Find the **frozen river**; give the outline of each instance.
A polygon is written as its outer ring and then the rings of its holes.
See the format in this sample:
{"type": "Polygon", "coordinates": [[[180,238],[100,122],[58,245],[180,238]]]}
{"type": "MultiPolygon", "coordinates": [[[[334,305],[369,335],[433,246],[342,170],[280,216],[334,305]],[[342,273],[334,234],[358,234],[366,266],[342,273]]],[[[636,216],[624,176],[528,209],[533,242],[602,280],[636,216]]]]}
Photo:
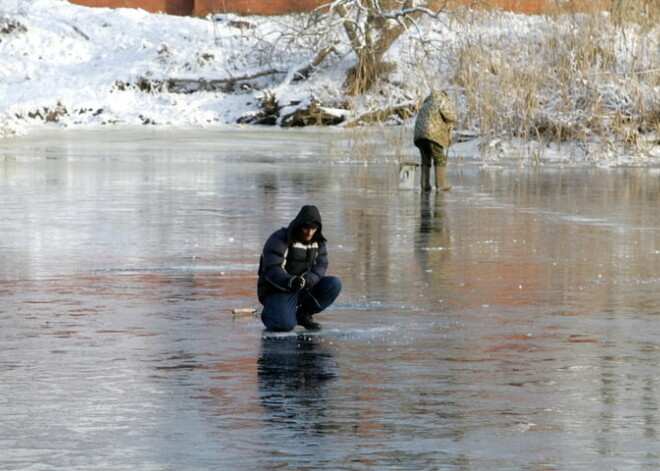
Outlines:
{"type": "Polygon", "coordinates": [[[397,137],[364,145],[344,132],[303,130],[148,131],[50,131],[0,142],[0,470],[383,470],[560,470],[659,469],[660,451],[660,170],[656,168],[536,168],[450,163],[448,178],[455,188],[445,196],[398,190],[397,137]],[[344,289],[336,304],[318,317],[324,328],[320,333],[266,339],[258,317],[232,315],[231,309],[257,307],[255,288],[258,259],[265,237],[292,219],[304,203],[320,207],[330,250],[330,273],[343,279],[344,289]]]}

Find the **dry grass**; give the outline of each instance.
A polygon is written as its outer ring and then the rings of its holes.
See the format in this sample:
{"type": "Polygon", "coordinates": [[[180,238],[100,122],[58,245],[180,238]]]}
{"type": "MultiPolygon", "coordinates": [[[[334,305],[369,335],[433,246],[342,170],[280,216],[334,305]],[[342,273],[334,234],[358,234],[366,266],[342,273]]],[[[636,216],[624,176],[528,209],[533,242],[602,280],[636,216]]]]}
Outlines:
{"type": "Polygon", "coordinates": [[[660,18],[660,2],[648,0],[614,0],[611,14],[596,10],[574,15],[562,15],[560,10],[548,16],[542,30],[520,42],[521,47],[513,52],[509,46],[490,39],[467,40],[463,43],[453,80],[464,92],[467,115],[462,118],[464,127],[480,129],[482,137],[508,137],[531,138],[552,141],[581,140],[606,137],[611,141],[635,146],[641,134],[660,131],[660,100],[656,92],[660,86],[660,30],[656,26],[660,18]]]}

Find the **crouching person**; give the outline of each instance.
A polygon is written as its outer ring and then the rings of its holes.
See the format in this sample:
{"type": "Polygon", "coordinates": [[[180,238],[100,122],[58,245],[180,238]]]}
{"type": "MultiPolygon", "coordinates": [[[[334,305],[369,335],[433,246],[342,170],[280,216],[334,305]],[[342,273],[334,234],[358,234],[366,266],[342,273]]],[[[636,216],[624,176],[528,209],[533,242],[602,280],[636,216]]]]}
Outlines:
{"type": "Polygon", "coordinates": [[[302,206],[298,214],[289,225],[274,232],[265,243],[259,264],[258,297],[263,307],[261,317],[266,329],[272,331],[292,331],[298,324],[309,330],[320,330],[320,325],[312,319],[312,316],[324,310],[332,304],[340,293],[342,285],[338,278],[325,275],[328,265],[328,255],[326,240],[322,234],[322,220],[318,207],[311,205],[302,206]]]}

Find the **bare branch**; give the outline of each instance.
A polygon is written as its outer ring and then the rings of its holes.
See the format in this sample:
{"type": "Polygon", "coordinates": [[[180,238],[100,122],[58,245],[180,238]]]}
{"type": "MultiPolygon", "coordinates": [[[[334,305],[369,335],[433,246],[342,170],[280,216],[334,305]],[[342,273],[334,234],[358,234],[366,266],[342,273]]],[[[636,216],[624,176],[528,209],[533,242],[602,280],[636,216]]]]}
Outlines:
{"type": "Polygon", "coordinates": [[[421,7],[408,7],[404,5],[404,8],[386,13],[382,14],[382,17],[387,19],[398,20],[403,17],[418,17],[422,15],[426,15],[433,18],[438,18],[440,14],[454,13],[474,6],[480,2],[477,0],[463,6],[450,10],[445,9],[445,8],[449,0],[443,0],[442,5],[434,11],[432,9],[421,7]]]}
{"type": "Polygon", "coordinates": [[[312,71],[321,64],[330,53],[334,52],[336,53],[334,46],[330,46],[325,48],[318,52],[308,65],[296,71],[294,81],[308,78],[312,71]]]}
{"type": "Polygon", "coordinates": [[[337,4],[334,9],[343,19],[343,25],[349,40],[352,48],[356,51],[360,50],[363,46],[360,40],[360,35],[357,27],[355,23],[350,19],[350,15],[346,7],[342,4],[337,4]]]}

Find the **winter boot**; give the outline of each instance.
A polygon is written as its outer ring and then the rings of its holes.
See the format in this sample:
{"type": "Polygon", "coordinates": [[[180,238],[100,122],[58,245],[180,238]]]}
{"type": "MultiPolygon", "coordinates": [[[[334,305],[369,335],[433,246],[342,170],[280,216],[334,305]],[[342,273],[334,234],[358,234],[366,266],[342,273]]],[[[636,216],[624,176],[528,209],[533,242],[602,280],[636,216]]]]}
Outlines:
{"type": "Polygon", "coordinates": [[[430,181],[430,175],[431,167],[422,165],[421,168],[421,178],[420,182],[422,191],[429,191],[432,189],[430,181]]]}
{"type": "Polygon", "coordinates": [[[446,183],[445,175],[446,173],[446,166],[441,166],[435,165],[435,177],[436,189],[439,191],[449,191],[452,187],[446,183]]]}
{"type": "Polygon", "coordinates": [[[321,325],[312,319],[312,315],[304,313],[297,313],[297,323],[306,329],[312,331],[316,331],[321,330],[321,325]]]}

